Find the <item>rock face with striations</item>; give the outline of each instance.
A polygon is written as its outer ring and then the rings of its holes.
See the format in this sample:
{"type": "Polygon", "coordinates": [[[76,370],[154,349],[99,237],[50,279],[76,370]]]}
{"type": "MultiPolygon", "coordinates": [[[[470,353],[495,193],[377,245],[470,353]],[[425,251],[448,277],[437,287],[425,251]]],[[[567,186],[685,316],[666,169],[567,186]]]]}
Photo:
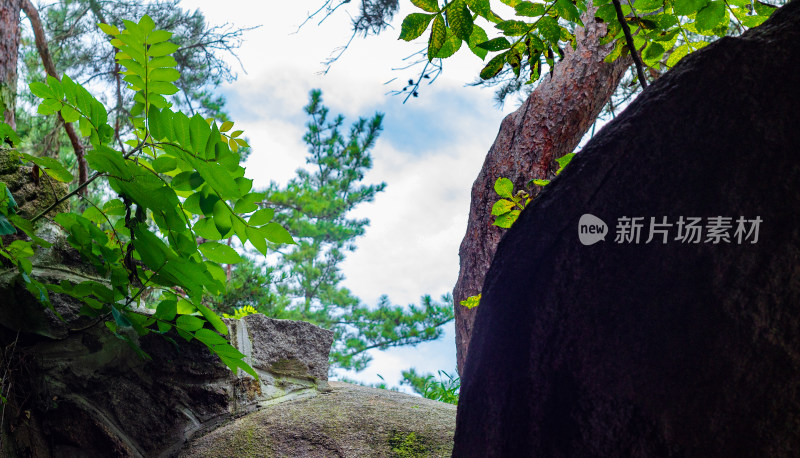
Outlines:
{"type": "MultiPolygon", "coordinates": [[[[463,379],[453,456],[654,457],[798,456],[800,452],[800,71],[800,64],[800,2],[795,0],[778,10],[768,22],[738,38],[725,38],[688,57],[656,82],[598,134],[524,213],[501,241],[484,286],[463,379]],[[578,238],[582,215],[592,214],[608,225],[605,239],[586,246],[578,238]],[[639,242],[625,229],[640,224],[639,242]]],[[[592,238],[588,224],[583,237],[592,238]]]]}

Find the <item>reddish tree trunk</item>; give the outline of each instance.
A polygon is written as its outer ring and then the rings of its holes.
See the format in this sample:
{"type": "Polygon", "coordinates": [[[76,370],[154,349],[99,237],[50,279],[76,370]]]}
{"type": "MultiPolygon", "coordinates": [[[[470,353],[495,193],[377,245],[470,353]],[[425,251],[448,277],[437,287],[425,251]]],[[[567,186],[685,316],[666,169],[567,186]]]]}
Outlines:
{"type": "Polygon", "coordinates": [[[611,45],[600,45],[599,40],[605,33],[605,25],[595,21],[593,8],[582,17],[586,27],[577,31],[577,49],[568,48],[563,60],[557,64],[553,74],[546,76],[519,109],[505,118],[495,141],[488,153],[482,168],[472,187],[470,212],[467,231],[460,247],[460,270],[458,280],[454,289],[457,357],[458,371],[462,374],[473,327],[476,309],[468,309],[458,304],[464,299],[480,293],[485,276],[504,230],[492,225],[491,207],[498,198],[494,190],[494,181],[501,176],[513,181],[516,189],[522,188],[529,179],[552,177],[558,166],[555,159],[573,151],[610,98],[630,61],[622,58],[610,64],[602,62],[611,49],[611,45]]]}
{"type": "Polygon", "coordinates": [[[14,114],[16,103],[17,71],[18,49],[20,42],[20,0],[0,0],[0,112],[4,112],[3,121],[9,124],[12,128],[16,128],[14,114]]]}
{"type": "MultiPolygon", "coordinates": [[[[21,5],[23,10],[30,21],[34,32],[36,46],[42,60],[45,69],[48,75],[60,80],[48,48],[44,30],[37,10],[30,0],[22,0],[21,5]]],[[[76,156],[79,174],[79,185],[83,185],[88,180],[88,167],[84,155],[84,149],[80,139],[71,123],[65,122],[60,112],[58,115],[59,119],[63,124],[66,132],[76,156]]],[[[86,195],[86,187],[80,191],[80,195],[86,195]]]]}

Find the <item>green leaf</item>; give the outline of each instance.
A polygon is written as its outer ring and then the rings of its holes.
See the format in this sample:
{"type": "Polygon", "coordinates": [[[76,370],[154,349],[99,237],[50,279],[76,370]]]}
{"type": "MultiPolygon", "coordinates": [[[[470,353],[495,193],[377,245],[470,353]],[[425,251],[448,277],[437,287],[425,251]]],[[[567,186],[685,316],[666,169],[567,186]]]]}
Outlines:
{"type": "Polygon", "coordinates": [[[678,61],[688,54],[690,49],[688,44],[684,43],[673,50],[666,62],[667,67],[672,67],[676,65],[678,61]]]}
{"type": "Polygon", "coordinates": [[[522,35],[528,31],[531,26],[527,23],[523,21],[513,20],[508,20],[499,23],[495,25],[496,28],[502,31],[505,35],[510,36],[517,36],[522,35]]]}
{"type": "Polygon", "coordinates": [[[544,187],[545,186],[549,185],[550,181],[551,180],[539,179],[533,179],[532,181],[531,179],[531,184],[544,187]]]}
{"type": "Polygon", "coordinates": [[[510,228],[519,216],[520,210],[513,210],[509,212],[499,216],[494,221],[493,225],[503,228],[510,228]]]}
{"type": "Polygon", "coordinates": [[[138,24],[140,32],[145,35],[152,31],[155,27],[155,23],[150,16],[145,14],[140,20],[138,24]]]}
{"type": "Polygon", "coordinates": [[[44,169],[45,173],[54,179],[61,182],[68,183],[74,180],[73,175],[60,164],[57,166],[44,169]]]}
{"type": "Polygon", "coordinates": [[[152,45],[147,51],[147,55],[152,57],[156,57],[169,55],[173,53],[179,49],[179,46],[173,43],[167,41],[152,45]]]}
{"type": "Polygon", "coordinates": [[[152,32],[147,36],[146,43],[151,45],[169,40],[173,36],[172,32],[169,32],[165,30],[157,30],[152,32]]]}
{"type": "Polygon", "coordinates": [[[476,45],[480,48],[490,51],[499,51],[511,48],[511,45],[510,41],[504,37],[499,37],[476,45]]]}
{"type": "Polygon", "coordinates": [[[79,120],[81,116],[80,113],[73,108],[67,105],[63,105],[61,109],[61,114],[65,122],[69,123],[74,122],[79,120]]]}
{"type": "Polygon", "coordinates": [[[197,308],[190,302],[184,298],[179,298],[177,305],[177,314],[182,315],[188,315],[196,312],[197,308]]]}
{"type": "Polygon", "coordinates": [[[473,22],[470,13],[463,0],[456,0],[446,9],[447,18],[449,26],[458,38],[464,41],[468,41],[472,32],[473,22]]]}
{"type": "Polygon", "coordinates": [[[460,304],[461,305],[469,309],[471,309],[479,305],[479,303],[481,298],[481,294],[477,294],[479,295],[469,297],[465,300],[459,302],[460,304]]]}
{"type": "Polygon", "coordinates": [[[763,23],[769,17],[763,16],[747,16],[741,19],[743,25],[749,28],[757,27],[763,23]]]}
{"type": "Polygon", "coordinates": [[[220,234],[213,222],[213,217],[206,217],[208,218],[203,218],[194,224],[193,229],[194,233],[198,236],[204,238],[208,240],[220,240],[226,237],[229,234],[220,234]]]}
{"type": "Polygon", "coordinates": [[[37,108],[37,113],[44,115],[49,115],[54,113],[60,110],[63,104],[57,100],[53,99],[44,99],[37,108]]]}
{"type": "Polygon", "coordinates": [[[417,38],[423,34],[432,20],[437,15],[420,13],[412,13],[405,17],[401,26],[401,33],[399,39],[410,41],[417,38]]]}
{"type": "Polygon", "coordinates": [[[88,164],[96,171],[108,173],[123,180],[132,180],[133,174],[125,159],[123,159],[122,154],[107,147],[101,146],[86,153],[86,159],[88,164]]]}
{"type": "Polygon", "coordinates": [[[231,231],[232,226],[231,213],[225,202],[221,200],[217,200],[213,208],[213,220],[216,227],[220,234],[226,234],[231,231]]]}
{"type": "Polygon", "coordinates": [[[504,214],[510,211],[515,208],[515,204],[511,201],[504,199],[500,199],[492,206],[491,214],[496,216],[504,214]]]}
{"type": "Polygon", "coordinates": [[[558,24],[557,20],[550,16],[545,16],[540,19],[537,27],[540,32],[544,38],[548,41],[552,43],[556,43],[560,40],[561,30],[558,24]]]}
{"type": "Polygon", "coordinates": [[[447,58],[451,56],[461,48],[462,41],[452,30],[448,28],[447,31],[447,38],[444,44],[435,57],[440,58],[447,58]]]}
{"type": "Polygon", "coordinates": [[[697,13],[696,20],[696,27],[698,31],[702,32],[711,30],[720,25],[729,21],[729,16],[725,4],[722,0],[714,0],[709,2],[706,6],[697,13]]]}
{"type": "Polygon", "coordinates": [[[512,198],[513,188],[513,182],[507,178],[501,177],[496,180],[494,185],[494,189],[497,194],[501,197],[508,198],[512,198]]]}
{"type": "Polygon", "coordinates": [[[678,15],[686,16],[690,15],[699,11],[707,5],[709,0],[675,0],[673,8],[673,12],[678,15]]]}
{"type": "Polygon", "coordinates": [[[497,75],[502,69],[505,63],[505,59],[506,53],[502,53],[493,57],[481,71],[480,73],[480,77],[485,80],[489,79],[497,75]]]}
{"type": "Polygon", "coordinates": [[[777,9],[777,6],[766,3],[759,0],[755,0],[753,3],[756,13],[760,16],[770,17],[777,9]]]}
{"type": "Polygon", "coordinates": [[[258,210],[258,205],[255,203],[261,202],[264,198],[264,193],[250,193],[241,198],[242,199],[237,200],[234,206],[234,212],[238,214],[249,213],[258,210]]]}
{"type": "Polygon", "coordinates": [[[556,173],[558,174],[562,170],[571,162],[575,155],[575,153],[569,153],[557,159],[556,160],[559,165],[559,168],[556,173]]]}
{"type": "Polygon", "coordinates": [[[185,331],[192,332],[196,331],[202,328],[205,322],[205,321],[195,316],[189,315],[180,315],[176,321],[176,326],[181,329],[185,331]]]}
{"type": "Polygon", "coordinates": [[[645,49],[642,54],[642,60],[651,65],[652,65],[659,61],[663,55],[665,51],[664,47],[660,43],[656,42],[650,42],[645,49]]]}
{"type": "MultiPolygon", "coordinates": [[[[159,173],[166,173],[175,170],[177,167],[177,160],[171,156],[162,155],[155,159],[152,163],[154,170],[159,173]]],[[[172,188],[175,188],[174,184],[172,188]]]]}
{"type": "Polygon", "coordinates": [[[431,61],[437,54],[444,44],[447,37],[447,29],[441,14],[435,16],[431,30],[431,34],[429,38],[428,49],[428,60],[431,61]]]}
{"type": "Polygon", "coordinates": [[[267,252],[267,245],[264,236],[259,229],[247,225],[246,230],[246,234],[248,239],[255,248],[261,253],[266,256],[267,252]]]}
{"type": "Polygon", "coordinates": [[[270,222],[274,216],[274,210],[270,208],[265,208],[255,212],[250,218],[248,222],[249,226],[261,226],[270,222]]]}
{"type": "Polygon", "coordinates": [[[177,301],[173,300],[162,300],[158,305],[154,316],[159,319],[167,321],[172,321],[175,317],[177,313],[177,301]]]}
{"type": "Polygon", "coordinates": [[[37,82],[33,82],[29,84],[30,91],[36,96],[43,99],[54,99],[55,95],[50,87],[43,83],[37,82]]]}
{"type": "Polygon", "coordinates": [[[272,222],[261,228],[260,228],[266,239],[274,243],[281,244],[296,244],[289,232],[279,224],[272,222]]]}
{"type": "Polygon", "coordinates": [[[210,261],[222,264],[234,264],[242,261],[241,256],[232,248],[226,245],[216,242],[205,242],[199,246],[199,249],[210,261]]]}
{"type": "Polygon", "coordinates": [[[658,10],[664,7],[664,0],[636,0],[634,4],[635,8],[638,12],[650,12],[658,10]]]}
{"type": "Polygon", "coordinates": [[[477,25],[473,25],[473,31],[468,42],[469,47],[472,52],[477,56],[483,60],[488,53],[486,49],[478,47],[478,44],[486,42],[488,39],[486,32],[482,28],[477,25]]]}
{"type": "Polygon", "coordinates": [[[16,229],[8,220],[5,215],[0,214],[0,236],[3,235],[16,234],[16,229]]]}
{"type": "Polygon", "coordinates": [[[227,339],[226,339],[217,333],[208,329],[202,328],[195,332],[195,338],[205,344],[209,346],[228,343],[227,339]]]}
{"type": "Polygon", "coordinates": [[[218,315],[211,310],[200,302],[195,305],[201,313],[208,322],[213,326],[215,330],[221,334],[226,335],[229,333],[227,327],[218,315]]]}
{"type": "Polygon", "coordinates": [[[428,12],[435,13],[439,11],[438,3],[437,0],[411,0],[412,4],[423,10],[428,12]]]}
{"type": "Polygon", "coordinates": [[[102,31],[108,35],[115,36],[119,34],[120,33],[119,29],[115,26],[103,23],[98,23],[97,25],[102,31]]]}
{"type": "Polygon", "coordinates": [[[543,4],[537,3],[533,3],[529,1],[522,1],[515,6],[515,11],[518,16],[529,17],[536,17],[544,15],[546,11],[546,9],[543,4]]]}
{"type": "Polygon", "coordinates": [[[182,172],[172,178],[171,185],[175,190],[182,191],[189,191],[197,188],[205,182],[205,181],[200,174],[194,171],[185,171],[187,172],[182,172]]]}
{"type": "Polygon", "coordinates": [[[578,10],[574,4],[569,0],[556,0],[554,7],[557,12],[562,18],[575,23],[581,24],[580,19],[580,14],[578,10]]]}
{"type": "Polygon", "coordinates": [[[491,6],[489,0],[465,0],[470,9],[479,15],[483,17],[488,19],[494,15],[491,11],[491,6]]]}

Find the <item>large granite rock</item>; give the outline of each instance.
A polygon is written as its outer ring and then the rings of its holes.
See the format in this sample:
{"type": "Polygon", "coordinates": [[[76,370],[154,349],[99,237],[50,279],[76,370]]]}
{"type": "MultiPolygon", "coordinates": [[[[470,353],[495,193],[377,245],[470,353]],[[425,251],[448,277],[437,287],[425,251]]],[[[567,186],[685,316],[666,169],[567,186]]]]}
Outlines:
{"type": "MultiPolygon", "coordinates": [[[[800,111],[800,13],[800,2],[794,0],[776,12],[768,22],[738,38],[725,38],[690,56],[652,85],[615,120],[603,129],[525,212],[503,238],[486,279],[463,377],[453,457],[506,457],[795,457],[800,455],[800,111]],[[605,240],[584,246],[578,236],[582,215],[591,213],[609,225],[605,240]],[[700,243],[677,241],[679,218],[701,217],[700,243]],[[625,217],[644,217],[640,242],[615,239],[625,217]],[[731,217],[728,241],[713,242],[714,217],[731,217]],[[756,244],[753,233],[736,235],[738,217],[761,220],[756,244]],[[658,231],[648,244],[651,217],[671,223],[666,244],[658,231]]],[[[592,238],[588,225],[583,237],[592,238]]]]}
{"type": "Polygon", "coordinates": [[[236,420],[187,444],[180,456],[189,458],[246,457],[326,458],[333,457],[360,458],[364,457],[431,458],[450,456],[455,425],[456,406],[391,391],[352,385],[340,382],[330,382],[330,389],[317,397],[272,405],[236,420]]]}

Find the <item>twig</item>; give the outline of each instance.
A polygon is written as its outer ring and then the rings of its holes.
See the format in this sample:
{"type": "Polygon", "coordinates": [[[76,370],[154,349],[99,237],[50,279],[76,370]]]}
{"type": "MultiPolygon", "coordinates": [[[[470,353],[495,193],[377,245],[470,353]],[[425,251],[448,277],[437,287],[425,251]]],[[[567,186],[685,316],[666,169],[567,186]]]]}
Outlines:
{"type": "Polygon", "coordinates": [[[612,0],[614,5],[618,21],[623,29],[627,45],[634,61],[640,83],[644,89],[648,86],[644,73],[643,64],[637,50],[634,45],[632,36],[628,25],[623,14],[619,0],[612,0]]]}
{"type": "MultiPolygon", "coordinates": [[[[40,219],[62,203],[78,193],[95,180],[101,176],[105,175],[106,173],[96,172],[83,183],[74,190],[52,204],[31,220],[32,223],[36,223],[40,219]]],[[[137,152],[141,151],[145,143],[140,143],[137,147],[123,156],[124,160],[137,152]]]]}

